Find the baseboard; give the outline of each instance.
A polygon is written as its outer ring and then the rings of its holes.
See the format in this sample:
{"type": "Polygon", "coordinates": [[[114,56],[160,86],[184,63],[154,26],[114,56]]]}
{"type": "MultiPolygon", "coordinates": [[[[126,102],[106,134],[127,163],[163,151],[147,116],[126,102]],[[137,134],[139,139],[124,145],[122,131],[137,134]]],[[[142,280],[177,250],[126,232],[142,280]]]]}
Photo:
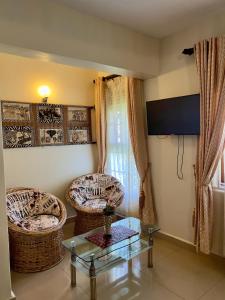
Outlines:
{"type": "Polygon", "coordinates": [[[16,298],[15,293],[14,295],[13,291],[11,291],[11,296],[9,300],[15,300],[16,298]]]}
{"type": "Polygon", "coordinates": [[[155,236],[161,239],[167,240],[168,241],[190,251],[199,255],[200,256],[209,257],[220,262],[220,263],[225,264],[225,257],[219,256],[218,254],[212,253],[209,255],[199,252],[199,253],[196,252],[196,248],[194,244],[188,241],[161,231],[160,231],[156,233],[155,236]]]}
{"type": "Polygon", "coordinates": [[[196,252],[196,249],[194,244],[188,241],[175,236],[162,231],[160,231],[155,234],[156,237],[169,241],[183,248],[190,250],[194,252],[196,252]]]}

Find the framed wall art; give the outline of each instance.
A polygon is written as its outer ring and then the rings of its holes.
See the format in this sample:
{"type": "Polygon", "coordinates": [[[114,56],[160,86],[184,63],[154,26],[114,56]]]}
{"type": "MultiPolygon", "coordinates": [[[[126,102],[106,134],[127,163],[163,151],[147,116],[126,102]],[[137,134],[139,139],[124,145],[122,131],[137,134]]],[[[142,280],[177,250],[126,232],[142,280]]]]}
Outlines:
{"type": "Polygon", "coordinates": [[[63,121],[63,107],[58,105],[48,104],[39,104],[38,107],[38,121],[41,123],[48,123],[46,124],[55,123],[62,123],[63,121]]]}
{"type": "Polygon", "coordinates": [[[74,122],[87,122],[88,120],[88,112],[87,108],[75,107],[70,107],[72,106],[68,107],[68,121],[71,122],[71,121],[74,122]]]}
{"type": "Polygon", "coordinates": [[[43,145],[55,145],[64,144],[63,133],[63,128],[42,128],[39,130],[40,136],[40,144],[43,145]]]}
{"type": "Polygon", "coordinates": [[[3,126],[3,143],[5,148],[20,148],[29,147],[33,146],[33,135],[32,128],[29,126],[3,126]]]}
{"type": "Polygon", "coordinates": [[[85,144],[89,143],[89,135],[88,128],[84,128],[77,127],[73,128],[68,129],[68,142],[71,144],[85,144]]]}
{"type": "Polygon", "coordinates": [[[1,100],[3,135],[3,142],[4,148],[19,148],[43,146],[51,146],[83,144],[93,143],[92,140],[91,115],[91,111],[94,107],[52,104],[48,104],[42,103],[38,104],[34,103],[29,103],[1,100]]]}
{"type": "Polygon", "coordinates": [[[3,121],[9,121],[13,122],[15,121],[26,122],[30,120],[30,104],[25,103],[13,102],[3,102],[2,105],[2,117],[3,121]]]}

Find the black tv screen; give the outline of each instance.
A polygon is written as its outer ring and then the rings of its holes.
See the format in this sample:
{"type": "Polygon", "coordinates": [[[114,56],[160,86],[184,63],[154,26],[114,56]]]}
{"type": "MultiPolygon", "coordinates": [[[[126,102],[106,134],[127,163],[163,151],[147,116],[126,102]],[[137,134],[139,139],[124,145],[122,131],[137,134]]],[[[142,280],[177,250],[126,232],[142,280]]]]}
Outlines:
{"type": "Polygon", "coordinates": [[[182,96],[173,98],[154,101],[148,101],[146,105],[147,105],[148,135],[152,135],[199,135],[200,131],[200,94],[193,94],[195,95],[182,96]]]}

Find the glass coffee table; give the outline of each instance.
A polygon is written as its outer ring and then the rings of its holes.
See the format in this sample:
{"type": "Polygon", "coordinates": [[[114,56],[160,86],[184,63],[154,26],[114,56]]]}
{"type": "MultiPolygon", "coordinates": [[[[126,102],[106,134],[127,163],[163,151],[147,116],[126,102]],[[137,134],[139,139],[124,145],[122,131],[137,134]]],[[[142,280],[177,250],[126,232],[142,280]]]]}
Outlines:
{"type": "Polygon", "coordinates": [[[101,273],[106,271],[125,261],[129,261],[136,256],[143,252],[147,252],[148,264],[149,268],[153,267],[152,251],[153,247],[153,234],[161,229],[156,225],[144,225],[138,218],[129,217],[113,223],[111,227],[118,226],[123,226],[138,233],[123,240],[105,248],[104,249],[94,243],[87,240],[86,237],[96,234],[103,231],[103,227],[98,228],[81,235],[63,241],[63,245],[71,252],[71,286],[76,287],[76,271],[77,269],[85,273],[90,278],[91,300],[97,300],[96,285],[96,276],[101,273]]]}

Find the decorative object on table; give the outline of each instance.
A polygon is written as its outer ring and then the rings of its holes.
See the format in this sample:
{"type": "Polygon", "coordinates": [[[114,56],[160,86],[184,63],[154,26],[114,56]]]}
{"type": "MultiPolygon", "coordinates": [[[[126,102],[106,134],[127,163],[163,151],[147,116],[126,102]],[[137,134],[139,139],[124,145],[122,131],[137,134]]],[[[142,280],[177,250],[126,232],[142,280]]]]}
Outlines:
{"type": "Polygon", "coordinates": [[[109,203],[111,199],[110,199],[103,210],[104,218],[104,237],[107,238],[111,238],[111,227],[113,219],[112,217],[115,213],[115,208],[109,203]]]}
{"type": "Polygon", "coordinates": [[[63,237],[63,233],[62,228],[66,220],[66,210],[64,205],[58,198],[51,194],[39,191],[39,190],[31,188],[25,188],[16,188],[8,189],[6,197],[9,232],[10,255],[11,267],[14,271],[21,272],[34,272],[46,270],[58,264],[64,257],[64,250],[61,244],[63,237]]]}
{"type": "Polygon", "coordinates": [[[4,126],[3,129],[3,143],[5,148],[20,148],[29,147],[33,146],[33,137],[32,128],[29,126],[4,126]]]}
{"type": "MultiPolygon", "coordinates": [[[[86,232],[90,230],[104,225],[104,210],[110,198],[110,205],[116,209],[123,201],[124,193],[122,184],[120,183],[118,179],[112,176],[100,173],[92,173],[94,174],[89,174],[78,177],[72,181],[66,193],[66,198],[69,202],[76,210],[77,214],[75,225],[75,235],[80,234],[86,232]]],[[[112,214],[112,221],[116,221],[116,216],[112,214]]]]}
{"type": "MultiPolygon", "coordinates": [[[[110,242],[105,248],[100,248],[98,244],[91,240],[91,237],[96,239],[100,234],[103,243],[111,240],[105,240],[103,236],[104,233],[102,228],[98,228],[80,236],[76,236],[64,241],[63,244],[71,253],[71,287],[76,287],[76,272],[79,270],[88,276],[90,281],[90,300],[97,300],[97,284],[96,277],[100,274],[108,271],[119,264],[125,261],[131,262],[134,257],[138,256],[142,253],[147,253],[147,265],[149,268],[153,268],[153,258],[152,254],[153,244],[153,236],[160,228],[156,225],[145,225],[146,230],[142,233],[143,224],[138,218],[129,217],[113,223],[113,231],[115,227],[118,235],[122,232],[128,232],[127,236],[124,240],[118,239],[112,248],[110,242]]],[[[128,273],[132,272],[132,264],[128,262],[128,273]]],[[[115,236],[113,232],[113,237],[115,236]]]]}
{"type": "Polygon", "coordinates": [[[116,225],[118,226],[112,226],[111,230],[110,231],[110,236],[106,238],[105,237],[105,231],[101,231],[90,235],[86,237],[87,240],[91,242],[104,249],[105,248],[115,244],[126,239],[131,238],[131,237],[139,234],[139,232],[130,229],[126,227],[121,225],[116,225]]]}
{"type": "Polygon", "coordinates": [[[30,105],[26,103],[8,102],[3,102],[2,105],[2,118],[5,122],[6,121],[12,122],[15,121],[25,122],[30,120],[30,105]]]}
{"type": "Polygon", "coordinates": [[[19,148],[41,146],[48,146],[84,144],[92,143],[92,130],[91,126],[92,122],[91,117],[91,111],[93,107],[54,104],[42,103],[43,104],[35,103],[27,103],[19,102],[1,101],[2,117],[4,148],[19,148]]]}

